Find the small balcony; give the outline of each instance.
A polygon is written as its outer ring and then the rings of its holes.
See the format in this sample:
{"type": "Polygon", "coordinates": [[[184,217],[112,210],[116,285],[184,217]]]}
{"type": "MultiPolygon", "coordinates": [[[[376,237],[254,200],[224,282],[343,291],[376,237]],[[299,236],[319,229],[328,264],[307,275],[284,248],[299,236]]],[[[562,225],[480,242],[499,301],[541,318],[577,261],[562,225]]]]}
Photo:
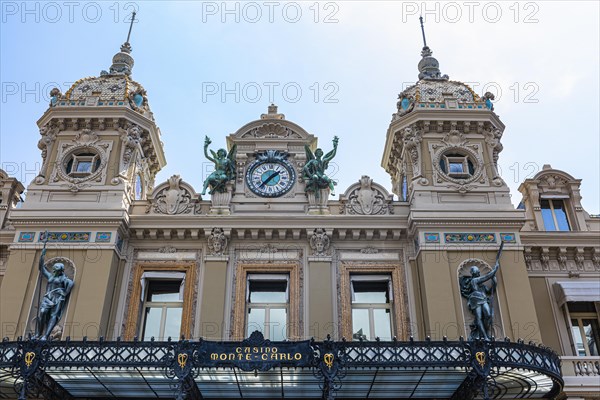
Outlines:
{"type": "Polygon", "coordinates": [[[569,400],[585,399],[590,398],[596,398],[600,392],[600,356],[594,356],[578,357],[570,356],[561,356],[562,366],[562,370],[564,382],[564,387],[563,391],[569,400]]]}

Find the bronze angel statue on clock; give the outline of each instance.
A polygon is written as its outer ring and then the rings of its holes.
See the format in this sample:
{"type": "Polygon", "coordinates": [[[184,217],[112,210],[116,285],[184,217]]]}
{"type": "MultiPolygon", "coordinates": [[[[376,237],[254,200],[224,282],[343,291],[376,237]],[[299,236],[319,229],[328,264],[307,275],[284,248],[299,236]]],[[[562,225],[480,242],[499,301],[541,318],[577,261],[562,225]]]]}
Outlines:
{"type": "Polygon", "coordinates": [[[211,155],[208,154],[208,147],[212,142],[208,136],[206,135],[204,145],[204,153],[206,158],[214,163],[215,169],[206,179],[204,182],[203,190],[201,194],[204,195],[210,186],[209,194],[218,193],[222,193],[226,191],[226,184],[236,178],[236,169],[235,158],[237,145],[233,145],[229,153],[223,148],[219,149],[216,153],[212,150],[210,150],[211,155]]]}
{"type": "Polygon", "coordinates": [[[305,145],[305,149],[307,161],[302,170],[304,179],[306,183],[306,192],[313,192],[318,198],[320,190],[329,188],[331,192],[331,195],[335,195],[334,188],[335,182],[325,174],[331,160],[335,157],[339,139],[336,135],[333,139],[333,150],[332,150],[323,156],[323,150],[318,147],[314,153],[310,150],[309,145],[305,145]]]}

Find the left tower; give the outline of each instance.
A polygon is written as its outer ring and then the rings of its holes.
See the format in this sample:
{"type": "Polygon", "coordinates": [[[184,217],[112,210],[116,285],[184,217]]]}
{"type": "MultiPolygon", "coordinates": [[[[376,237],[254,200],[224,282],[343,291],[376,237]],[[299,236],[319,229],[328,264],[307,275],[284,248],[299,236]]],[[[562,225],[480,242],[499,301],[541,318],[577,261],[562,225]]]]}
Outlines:
{"type": "Polygon", "coordinates": [[[55,337],[90,338],[106,335],[112,323],[111,311],[124,261],[121,255],[123,244],[127,239],[130,206],[133,201],[144,199],[153,187],[156,174],[166,164],[159,130],[149,106],[145,89],[131,78],[134,63],[130,44],[127,40],[114,56],[109,71],[102,71],[99,76],[80,79],[64,94],[55,88],[50,93],[51,99],[48,109],[37,122],[41,137],[38,144],[43,159],[39,174],[27,187],[27,201],[21,209],[12,211],[11,220],[16,230],[14,242],[11,247],[0,295],[0,337],[15,338],[32,332],[37,312],[39,292],[44,293],[44,281],[39,279],[37,267],[43,242],[47,241],[46,261],[50,262],[58,256],[65,265],[65,271],[75,283],[66,311],[54,333],[55,337]]]}

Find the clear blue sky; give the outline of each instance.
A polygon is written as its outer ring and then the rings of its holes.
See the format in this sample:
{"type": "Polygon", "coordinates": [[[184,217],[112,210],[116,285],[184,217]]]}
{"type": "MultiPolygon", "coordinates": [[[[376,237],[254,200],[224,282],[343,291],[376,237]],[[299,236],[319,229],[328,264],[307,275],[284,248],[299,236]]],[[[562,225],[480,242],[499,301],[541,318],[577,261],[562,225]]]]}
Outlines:
{"type": "Polygon", "coordinates": [[[0,167],[29,185],[41,163],[36,122],[48,106],[48,93],[54,85],[66,91],[75,80],[107,70],[127,33],[127,19],[134,7],[139,13],[131,38],[135,63],[132,77],[147,89],[150,105],[162,132],[168,165],[158,174],[157,184],[176,173],[199,190],[208,167],[202,155],[203,135],[209,135],[217,147],[225,146],[225,137],[264,112],[272,100],[287,117],[318,137],[320,145],[327,151],[335,134],[341,138],[334,168],[338,194],[366,173],[390,189],[390,179],[380,165],[387,126],[395,109],[398,92],[416,81],[422,41],[417,17],[422,13],[426,21],[427,40],[444,73],[454,79],[470,83],[477,94],[490,91],[498,93],[495,109],[506,126],[500,162],[503,178],[510,185],[514,205],[519,202],[518,184],[549,164],[582,180],[583,207],[590,213],[600,214],[599,61],[599,7],[596,1],[508,2],[402,2],[398,1],[276,2],[146,1],[124,2],[103,1],[45,2],[1,1],[1,40],[0,167]]]}

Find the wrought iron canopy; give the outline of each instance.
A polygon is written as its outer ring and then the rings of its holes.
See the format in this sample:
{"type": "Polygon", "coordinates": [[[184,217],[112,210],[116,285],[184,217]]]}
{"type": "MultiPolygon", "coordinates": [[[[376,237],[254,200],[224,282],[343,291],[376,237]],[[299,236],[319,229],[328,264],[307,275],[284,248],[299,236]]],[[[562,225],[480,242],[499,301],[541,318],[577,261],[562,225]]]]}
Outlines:
{"type": "Polygon", "coordinates": [[[69,341],[5,340],[0,345],[0,398],[14,398],[16,392],[22,398],[70,399],[81,398],[175,398],[179,399],[224,398],[372,398],[414,399],[421,398],[454,399],[553,398],[559,394],[563,386],[558,355],[548,348],[520,342],[498,341],[360,341],[356,342],[336,341],[271,342],[255,331],[250,338],[240,342],[188,341],[69,341]]]}

